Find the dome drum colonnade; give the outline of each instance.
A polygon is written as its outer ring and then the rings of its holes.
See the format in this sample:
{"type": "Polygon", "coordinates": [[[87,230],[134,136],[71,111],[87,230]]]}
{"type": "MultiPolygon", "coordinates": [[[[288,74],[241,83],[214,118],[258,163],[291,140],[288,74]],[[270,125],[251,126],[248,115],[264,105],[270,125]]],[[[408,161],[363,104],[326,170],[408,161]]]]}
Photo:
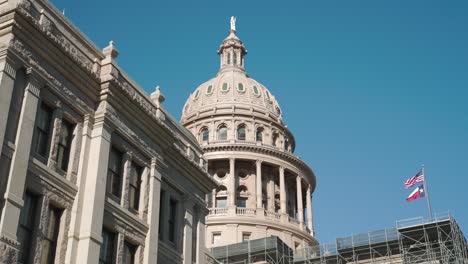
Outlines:
{"type": "Polygon", "coordinates": [[[205,152],[204,156],[208,161],[208,169],[220,186],[208,195],[207,238],[207,247],[230,244],[273,235],[279,236],[284,242],[294,249],[317,244],[314,235],[312,211],[312,194],[316,185],[315,175],[305,163],[293,154],[295,146],[294,137],[283,122],[282,113],[278,103],[275,98],[264,86],[248,76],[244,68],[244,57],[247,52],[241,40],[235,35],[235,30],[231,29],[229,36],[223,41],[218,52],[221,62],[221,67],[216,77],[199,86],[187,101],[184,107],[181,122],[197,137],[205,152]],[[265,230],[258,231],[259,227],[265,230]]]}

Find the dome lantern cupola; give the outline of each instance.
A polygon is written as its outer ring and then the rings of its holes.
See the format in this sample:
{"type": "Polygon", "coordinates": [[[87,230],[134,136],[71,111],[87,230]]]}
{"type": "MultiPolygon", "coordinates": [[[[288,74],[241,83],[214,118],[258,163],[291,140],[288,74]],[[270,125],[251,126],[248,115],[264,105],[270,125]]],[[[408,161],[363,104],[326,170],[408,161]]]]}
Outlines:
{"type": "Polygon", "coordinates": [[[229,35],[225,38],[220,47],[217,53],[220,55],[220,72],[226,69],[231,70],[239,69],[244,71],[244,58],[247,53],[247,51],[244,46],[242,41],[236,36],[236,18],[231,16],[231,29],[229,35]]]}

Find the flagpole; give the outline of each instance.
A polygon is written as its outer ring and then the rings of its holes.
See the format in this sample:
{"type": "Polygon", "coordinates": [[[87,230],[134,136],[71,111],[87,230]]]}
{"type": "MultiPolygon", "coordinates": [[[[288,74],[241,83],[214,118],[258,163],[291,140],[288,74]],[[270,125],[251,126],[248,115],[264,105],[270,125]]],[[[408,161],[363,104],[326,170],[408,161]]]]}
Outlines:
{"type": "Polygon", "coordinates": [[[422,173],[424,177],[424,181],[423,184],[426,198],[429,212],[430,220],[432,221],[433,219],[432,210],[430,202],[429,194],[427,184],[427,178],[425,174],[425,168],[423,163],[422,168],[422,173]]]}

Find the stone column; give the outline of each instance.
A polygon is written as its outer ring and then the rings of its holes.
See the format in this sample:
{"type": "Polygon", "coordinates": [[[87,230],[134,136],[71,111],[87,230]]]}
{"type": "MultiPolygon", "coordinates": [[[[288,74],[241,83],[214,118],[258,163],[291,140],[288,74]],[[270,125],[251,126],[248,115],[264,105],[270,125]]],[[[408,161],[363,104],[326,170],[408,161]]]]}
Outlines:
{"type": "Polygon", "coordinates": [[[230,158],[229,161],[230,165],[229,186],[229,206],[235,206],[236,204],[236,188],[235,169],[235,158],[230,158]]]}
{"type": "Polygon", "coordinates": [[[280,186],[280,207],[282,215],[287,213],[286,209],[286,195],[285,182],[284,167],[282,166],[279,167],[280,186]]]}
{"type": "Polygon", "coordinates": [[[0,131],[0,147],[4,146],[3,145],[9,113],[9,110],[12,97],[15,79],[16,74],[16,70],[14,69],[12,64],[7,60],[3,60],[0,64],[0,114],[0,131]]]}
{"type": "Polygon", "coordinates": [[[205,209],[201,207],[200,208],[198,217],[197,234],[197,239],[196,244],[197,242],[196,249],[197,249],[196,262],[197,264],[201,264],[205,263],[205,234],[205,216],[207,213],[205,209]]]}
{"type": "Polygon", "coordinates": [[[311,186],[309,183],[307,190],[306,198],[307,212],[307,218],[308,222],[307,224],[310,231],[311,236],[315,236],[313,225],[312,205],[312,197],[311,190],[311,186]]]}
{"type": "Polygon", "coordinates": [[[273,212],[275,212],[275,183],[271,174],[270,175],[268,180],[267,189],[267,203],[268,211],[273,212]]]}
{"type": "Polygon", "coordinates": [[[216,189],[213,189],[212,192],[212,202],[211,206],[212,208],[216,208],[216,189]]]}
{"type": "Polygon", "coordinates": [[[160,204],[161,182],[162,176],[160,171],[161,167],[160,168],[157,158],[153,158],[151,161],[150,177],[149,181],[148,210],[148,216],[147,221],[149,228],[148,233],[146,237],[143,264],[157,263],[158,250],[158,246],[159,238],[158,239],[159,227],[160,204]]]}
{"type": "MultiPolygon", "coordinates": [[[[18,124],[16,140],[15,144],[16,148],[13,154],[6,188],[4,196],[5,201],[0,220],[0,238],[12,241],[17,241],[16,235],[18,226],[20,211],[23,206],[23,194],[30,156],[30,152],[32,143],[35,120],[39,100],[40,88],[42,85],[37,78],[36,74],[28,70],[27,82],[28,82],[25,92],[18,124]]],[[[1,114],[8,113],[8,110],[1,114]]]]}
{"type": "Polygon", "coordinates": [[[192,201],[193,200],[189,198],[184,204],[185,211],[184,216],[183,239],[183,264],[192,264],[192,250],[193,236],[192,232],[194,220],[193,217],[194,214],[193,209],[194,205],[192,201]]]}
{"type": "Polygon", "coordinates": [[[57,170],[57,166],[56,161],[58,153],[58,143],[60,139],[60,133],[62,129],[62,125],[63,111],[61,103],[59,103],[56,107],[53,112],[52,118],[52,122],[53,126],[51,139],[50,142],[49,153],[48,157],[47,166],[53,170],[57,170]]]}
{"type": "Polygon", "coordinates": [[[78,216],[79,222],[77,255],[76,256],[76,263],[93,263],[99,258],[100,246],[102,239],[102,229],[106,191],[106,185],[109,155],[111,144],[111,130],[104,122],[104,113],[98,113],[97,120],[93,127],[90,137],[89,148],[86,156],[87,164],[83,171],[84,175],[80,175],[82,182],[75,202],[79,200],[82,204],[78,206],[78,216]]]}
{"type": "Polygon", "coordinates": [[[122,162],[123,166],[122,183],[120,199],[120,205],[124,208],[129,208],[129,201],[128,196],[130,180],[130,175],[132,172],[132,152],[127,152],[123,154],[122,162]]]}
{"type": "Polygon", "coordinates": [[[296,190],[297,196],[297,205],[298,219],[300,223],[301,228],[303,228],[304,222],[304,210],[303,205],[302,186],[302,180],[300,175],[297,175],[296,178],[296,184],[297,192],[296,190]]]}
{"type": "Polygon", "coordinates": [[[262,165],[262,161],[261,160],[257,160],[256,163],[256,207],[258,208],[262,208],[262,173],[261,169],[262,165]]]}

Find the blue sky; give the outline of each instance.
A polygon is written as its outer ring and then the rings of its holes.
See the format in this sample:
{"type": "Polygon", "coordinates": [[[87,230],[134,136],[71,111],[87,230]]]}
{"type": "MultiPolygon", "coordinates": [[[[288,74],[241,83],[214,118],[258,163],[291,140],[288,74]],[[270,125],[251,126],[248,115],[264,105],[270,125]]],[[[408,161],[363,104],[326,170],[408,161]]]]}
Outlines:
{"type": "Polygon", "coordinates": [[[178,119],[185,100],[196,87],[216,74],[219,64],[216,49],[229,32],[229,16],[237,16],[238,36],[244,41],[249,53],[246,58],[246,68],[251,77],[264,84],[276,96],[283,110],[285,121],[296,137],[296,153],[311,166],[317,176],[318,183],[313,202],[316,233],[320,243],[332,242],[335,238],[395,225],[395,220],[427,215],[425,199],[406,203],[405,198],[412,191],[403,189],[403,181],[417,173],[424,163],[434,212],[451,212],[468,235],[468,102],[468,1],[393,1],[362,0],[358,1],[168,1],[52,0],[60,10],[65,9],[66,15],[102,49],[113,39],[120,52],[118,63],[146,90],[151,93],[156,85],[160,85],[167,98],[164,105],[178,119]]]}

